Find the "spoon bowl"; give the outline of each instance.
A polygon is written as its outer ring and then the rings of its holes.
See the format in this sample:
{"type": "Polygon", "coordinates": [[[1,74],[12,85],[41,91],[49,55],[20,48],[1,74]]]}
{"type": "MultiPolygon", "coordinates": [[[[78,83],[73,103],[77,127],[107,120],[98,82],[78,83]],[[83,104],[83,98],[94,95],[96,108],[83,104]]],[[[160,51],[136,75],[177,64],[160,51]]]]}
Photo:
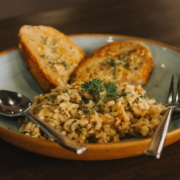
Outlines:
{"type": "Polygon", "coordinates": [[[23,95],[19,93],[14,92],[5,90],[0,90],[0,114],[11,117],[20,116],[22,115],[22,112],[26,112],[30,109],[32,104],[30,100],[23,95]]]}
{"type": "Polygon", "coordinates": [[[39,119],[33,115],[34,114],[29,113],[29,108],[30,110],[32,104],[30,100],[25,96],[19,93],[11,91],[4,90],[0,90],[0,114],[6,116],[13,117],[20,116],[24,116],[26,117],[34,123],[38,125],[39,128],[43,131],[55,141],[65,148],[78,154],[81,154],[87,150],[88,149],[84,146],[80,144],[73,141],[67,137],[63,135],[55,129],[39,119]]]}

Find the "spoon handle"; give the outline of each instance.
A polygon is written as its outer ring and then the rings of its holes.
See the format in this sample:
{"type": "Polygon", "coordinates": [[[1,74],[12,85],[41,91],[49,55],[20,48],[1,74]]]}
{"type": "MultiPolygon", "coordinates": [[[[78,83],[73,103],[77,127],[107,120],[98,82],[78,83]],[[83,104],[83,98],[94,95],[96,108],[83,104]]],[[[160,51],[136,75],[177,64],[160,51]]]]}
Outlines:
{"type": "Polygon", "coordinates": [[[42,121],[30,113],[28,112],[24,113],[25,116],[30,119],[33,123],[37,124],[42,131],[43,131],[50,137],[61,145],[61,146],[78,154],[81,154],[86,151],[87,147],[84,146],[80,144],[73,141],[66,136],[63,135],[52,127],[42,121]]]}

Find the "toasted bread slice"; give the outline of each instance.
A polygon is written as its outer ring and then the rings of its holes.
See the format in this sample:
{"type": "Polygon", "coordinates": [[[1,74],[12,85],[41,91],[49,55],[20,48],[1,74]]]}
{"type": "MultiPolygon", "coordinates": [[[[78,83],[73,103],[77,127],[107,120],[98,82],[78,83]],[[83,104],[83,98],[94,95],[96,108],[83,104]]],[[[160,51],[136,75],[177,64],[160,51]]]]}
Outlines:
{"type": "Polygon", "coordinates": [[[77,66],[81,60],[85,58],[85,53],[81,49],[81,48],[71,41],[66,35],[55,29],[51,27],[47,26],[35,26],[25,25],[20,28],[19,35],[19,48],[22,54],[24,60],[30,71],[39,84],[45,92],[49,92],[53,88],[59,85],[67,84],[71,74],[77,66]]]}
{"type": "Polygon", "coordinates": [[[133,84],[138,84],[145,85],[149,77],[152,70],[153,64],[153,59],[149,48],[142,43],[138,41],[123,41],[121,42],[116,42],[110,43],[104,46],[97,50],[90,56],[84,59],[74,71],[71,77],[71,83],[80,83],[84,81],[88,81],[94,78],[98,78],[107,81],[111,81],[115,83],[127,82],[133,84]]]}

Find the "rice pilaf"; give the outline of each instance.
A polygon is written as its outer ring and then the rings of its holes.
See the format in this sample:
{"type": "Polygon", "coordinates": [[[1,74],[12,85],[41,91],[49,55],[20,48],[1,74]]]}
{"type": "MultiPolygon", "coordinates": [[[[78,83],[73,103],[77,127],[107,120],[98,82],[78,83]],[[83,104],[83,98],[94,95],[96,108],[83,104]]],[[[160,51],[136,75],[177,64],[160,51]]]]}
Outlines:
{"type": "MultiPolygon", "coordinates": [[[[91,90],[83,91],[83,87],[82,84],[67,85],[55,88],[48,94],[36,96],[30,112],[62,133],[75,141],[81,143],[98,143],[119,142],[123,138],[128,136],[141,137],[145,137],[152,136],[157,126],[162,118],[163,113],[166,111],[166,107],[160,103],[157,103],[155,99],[146,97],[146,91],[139,85],[132,85],[125,83],[118,85],[114,85],[117,96],[113,96],[111,92],[105,96],[107,89],[102,89],[98,95],[91,90]]],[[[26,118],[19,120],[20,126],[19,132],[33,137],[53,140],[41,131],[38,127],[26,118]]],[[[109,84],[101,81],[105,85],[109,84]]]]}

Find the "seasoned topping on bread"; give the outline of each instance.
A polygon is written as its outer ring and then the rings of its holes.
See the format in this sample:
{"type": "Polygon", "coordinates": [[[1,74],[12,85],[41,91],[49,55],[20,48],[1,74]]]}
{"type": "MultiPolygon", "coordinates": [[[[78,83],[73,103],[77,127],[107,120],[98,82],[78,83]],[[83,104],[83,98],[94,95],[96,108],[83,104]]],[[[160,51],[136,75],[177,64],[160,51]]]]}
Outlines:
{"type": "Polygon", "coordinates": [[[32,26],[26,25],[22,26],[19,32],[20,44],[20,50],[27,65],[30,71],[44,91],[47,92],[53,88],[59,85],[63,84],[67,84],[68,81],[71,74],[78,65],[81,60],[85,58],[85,54],[80,47],[75,44],[65,35],[59,31],[51,27],[45,26],[32,26]]]}
{"type": "Polygon", "coordinates": [[[153,62],[152,56],[149,49],[142,43],[138,41],[125,41],[121,42],[115,42],[108,44],[97,50],[93,54],[82,61],[73,73],[71,77],[71,83],[78,83],[96,78],[99,78],[107,82],[112,81],[116,83],[127,82],[133,84],[139,84],[144,85],[147,81],[152,70],[153,62]]]}

